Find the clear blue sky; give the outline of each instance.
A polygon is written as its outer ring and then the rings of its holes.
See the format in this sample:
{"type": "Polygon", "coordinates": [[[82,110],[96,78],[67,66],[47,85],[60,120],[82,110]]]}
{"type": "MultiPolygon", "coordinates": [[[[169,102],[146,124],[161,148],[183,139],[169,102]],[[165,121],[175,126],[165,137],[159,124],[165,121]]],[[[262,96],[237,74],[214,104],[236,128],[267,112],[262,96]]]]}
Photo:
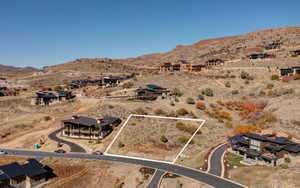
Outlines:
{"type": "Polygon", "coordinates": [[[78,58],[89,57],[101,57],[118,58],[133,57],[149,53],[165,52],[170,50],[179,44],[191,44],[202,39],[241,34],[260,29],[284,26],[300,25],[300,0],[295,0],[0,0],[0,64],[19,66],[32,66],[39,67],[61,63],[78,58]]]}

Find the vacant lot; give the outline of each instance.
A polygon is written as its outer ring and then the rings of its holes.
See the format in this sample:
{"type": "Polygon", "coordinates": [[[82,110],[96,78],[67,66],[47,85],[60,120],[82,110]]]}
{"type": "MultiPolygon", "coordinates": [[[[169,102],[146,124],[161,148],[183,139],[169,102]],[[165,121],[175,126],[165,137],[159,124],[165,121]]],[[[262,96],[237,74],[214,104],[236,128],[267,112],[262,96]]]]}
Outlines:
{"type": "Polygon", "coordinates": [[[195,133],[199,126],[200,126],[201,122],[186,120],[163,119],[159,118],[139,117],[133,116],[128,122],[125,127],[117,138],[109,151],[109,153],[119,154],[152,159],[172,161],[191,137],[195,133]]]}

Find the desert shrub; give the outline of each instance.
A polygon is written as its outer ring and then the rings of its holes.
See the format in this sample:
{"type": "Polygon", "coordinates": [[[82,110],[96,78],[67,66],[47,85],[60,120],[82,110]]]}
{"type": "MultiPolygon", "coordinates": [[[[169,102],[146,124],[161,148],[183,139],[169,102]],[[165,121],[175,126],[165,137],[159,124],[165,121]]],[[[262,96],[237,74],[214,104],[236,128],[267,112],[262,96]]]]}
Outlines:
{"type": "Polygon", "coordinates": [[[154,112],[156,115],[162,115],[166,114],[164,110],[163,112],[163,110],[158,108],[159,109],[155,109],[154,112]]]}
{"type": "Polygon", "coordinates": [[[174,100],[175,102],[179,102],[179,100],[176,96],[174,100]]]}
{"type": "Polygon", "coordinates": [[[243,79],[250,79],[251,78],[249,73],[244,71],[242,71],[240,75],[240,78],[243,79]]]}
{"type": "Polygon", "coordinates": [[[213,90],[210,88],[204,88],[206,89],[202,90],[202,95],[207,95],[205,96],[213,97],[214,95],[213,90]]]}
{"type": "Polygon", "coordinates": [[[299,80],[300,78],[300,74],[297,74],[293,76],[294,81],[295,80],[299,80]]]}
{"type": "Polygon", "coordinates": [[[175,106],[175,105],[174,101],[171,101],[170,104],[171,106],[175,106]]]}
{"type": "Polygon", "coordinates": [[[293,88],[289,88],[287,89],[283,89],[283,93],[281,93],[285,95],[288,94],[293,94],[295,92],[293,88]]]}
{"type": "Polygon", "coordinates": [[[225,85],[225,87],[229,87],[227,88],[231,87],[231,86],[230,82],[226,82],[225,85]]]}
{"type": "Polygon", "coordinates": [[[121,148],[125,146],[125,144],[120,141],[118,144],[118,147],[121,148]]]}
{"type": "Polygon", "coordinates": [[[288,164],[286,163],[284,163],[280,165],[281,168],[286,169],[288,168],[288,164]]]}
{"type": "Polygon", "coordinates": [[[122,87],[125,88],[130,88],[134,86],[135,85],[131,82],[128,82],[124,83],[122,87]]]}
{"type": "Polygon", "coordinates": [[[44,121],[50,121],[52,118],[49,116],[45,116],[44,119],[44,121]]]}
{"type": "Polygon", "coordinates": [[[183,96],[183,92],[180,91],[180,89],[176,88],[174,90],[173,88],[172,94],[178,97],[179,97],[183,96]]]}
{"type": "Polygon", "coordinates": [[[272,75],[271,78],[271,80],[279,80],[279,75],[272,75]]]}
{"type": "Polygon", "coordinates": [[[267,89],[271,89],[275,86],[271,83],[270,83],[269,84],[268,83],[266,87],[267,89]]]}
{"type": "Polygon", "coordinates": [[[243,83],[246,85],[248,85],[250,83],[249,80],[247,80],[243,83]]]}
{"type": "Polygon", "coordinates": [[[232,117],[230,113],[228,112],[223,111],[219,112],[216,112],[218,117],[224,119],[226,119],[230,121],[232,120],[232,117]]]}
{"type": "Polygon", "coordinates": [[[198,95],[198,100],[205,100],[204,96],[201,94],[198,95]]]}
{"type": "Polygon", "coordinates": [[[284,159],[285,163],[290,163],[291,161],[292,160],[288,157],[287,157],[284,159]]]}
{"type": "Polygon", "coordinates": [[[202,102],[197,102],[196,107],[197,109],[204,110],[206,109],[206,105],[202,102]]]}
{"type": "Polygon", "coordinates": [[[112,105],[108,105],[109,110],[110,109],[113,109],[115,107],[112,105]]]}
{"type": "Polygon", "coordinates": [[[232,90],[231,94],[232,92],[232,95],[236,95],[239,94],[239,90],[232,90]]]}
{"type": "Polygon", "coordinates": [[[261,90],[258,95],[261,96],[265,96],[266,94],[267,93],[263,90],[261,90]]]}
{"type": "Polygon", "coordinates": [[[190,125],[185,125],[185,124],[181,122],[177,122],[176,124],[176,128],[182,131],[187,132],[190,134],[194,134],[194,133],[197,129],[197,127],[190,125]]]}
{"type": "Polygon", "coordinates": [[[135,114],[144,115],[148,113],[141,107],[137,108],[134,110],[134,112],[135,114]]]}
{"type": "Polygon", "coordinates": [[[233,128],[233,125],[231,121],[227,121],[225,124],[226,127],[229,128],[233,128]]]}
{"type": "Polygon", "coordinates": [[[186,130],[185,129],[185,124],[182,122],[177,122],[176,124],[176,128],[182,131],[186,130]]]}
{"type": "Polygon", "coordinates": [[[176,111],[176,115],[179,116],[183,116],[188,114],[188,112],[185,108],[181,108],[177,110],[176,111]]]}
{"type": "Polygon", "coordinates": [[[193,98],[190,97],[186,99],[186,103],[189,104],[195,104],[195,102],[193,98]]]}
{"type": "Polygon", "coordinates": [[[168,140],[165,135],[163,135],[160,137],[160,141],[164,143],[167,143],[168,141],[168,140]]]}

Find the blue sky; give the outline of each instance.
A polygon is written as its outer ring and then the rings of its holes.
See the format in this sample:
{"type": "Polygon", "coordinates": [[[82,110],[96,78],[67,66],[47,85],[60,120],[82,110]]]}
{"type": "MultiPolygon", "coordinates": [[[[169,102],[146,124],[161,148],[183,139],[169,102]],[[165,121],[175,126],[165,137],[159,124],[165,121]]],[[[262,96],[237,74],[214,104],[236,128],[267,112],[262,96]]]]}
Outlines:
{"type": "Polygon", "coordinates": [[[255,30],[269,28],[285,26],[300,25],[300,0],[185,0],[0,0],[0,64],[19,66],[32,66],[39,67],[61,63],[78,58],[91,57],[126,58],[150,53],[165,52],[170,50],[179,44],[191,44],[203,39],[242,34],[255,30]]]}

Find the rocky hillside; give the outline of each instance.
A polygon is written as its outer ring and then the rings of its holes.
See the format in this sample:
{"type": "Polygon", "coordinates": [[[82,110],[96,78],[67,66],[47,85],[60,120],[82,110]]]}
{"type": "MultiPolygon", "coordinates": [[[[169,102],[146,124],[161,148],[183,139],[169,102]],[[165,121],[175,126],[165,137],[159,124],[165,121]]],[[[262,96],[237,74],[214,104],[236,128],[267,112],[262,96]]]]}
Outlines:
{"type": "Polygon", "coordinates": [[[121,59],[87,59],[89,58],[79,59],[74,61],[59,65],[48,67],[45,70],[59,71],[59,70],[92,71],[110,72],[133,71],[138,67],[149,68],[153,68],[162,63],[167,62],[175,62],[179,60],[185,60],[191,63],[195,63],[196,64],[201,63],[209,59],[220,58],[229,61],[244,61],[246,56],[252,53],[267,53],[273,55],[275,57],[272,61],[278,64],[285,62],[295,62],[295,58],[290,58],[290,51],[300,49],[300,26],[295,26],[293,27],[287,27],[263,30],[253,32],[242,35],[229,37],[203,40],[190,45],[179,45],[169,52],[159,54],[151,54],[140,56],[135,58],[121,59]],[[274,50],[266,50],[264,46],[274,43],[281,43],[281,48],[274,50]]]}
{"type": "Polygon", "coordinates": [[[17,67],[4,65],[0,64],[0,77],[7,77],[21,75],[28,75],[38,71],[36,68],[30,67],[17,67]]]}

